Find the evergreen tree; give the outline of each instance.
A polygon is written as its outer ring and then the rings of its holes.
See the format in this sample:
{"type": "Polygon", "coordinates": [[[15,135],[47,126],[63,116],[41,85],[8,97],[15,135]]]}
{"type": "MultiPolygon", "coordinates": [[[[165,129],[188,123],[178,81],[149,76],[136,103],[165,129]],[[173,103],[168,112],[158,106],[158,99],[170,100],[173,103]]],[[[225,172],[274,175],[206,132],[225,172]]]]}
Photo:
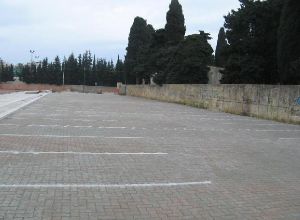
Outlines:
{"type": "Polygon", "coordinates": [[[210,35],[200,30],[200,34],[195,34],[187,36],[185,40],[181,42],[176,52],[173,60],[169,64],[167,79],[167,84],[207,84],[208,80],[208,72],[209,70],[208,65],[212,63],[212,56],[213,50],[208,42],[210,35]]]}
{"type": "Polygon", "coordinates": [[[0,83],[3,82],[3,78],[4,64],[3,60],[0,58],[0,83]]]}
{"type": "Polygon", "coordinates": [[[92,85],[96,82],[91,82],[93,81],[92,76],[92,56],[90,51],[86,51],[83,55],[82,59],[83,73],[82,72],[84,79],[83,85],[92,85]]]}
{"type": "Polygon", "coordinates": [[[81,79],[79,75],[79,70],[77,60],[74,55],[73,52],[68,58],[66,62],[65,63],[65,84],[68,85],[72,84],[77,85],[79,85],[81,81],[81,79]]]}
{"type": "Polygon", "coordinates": [[[117,79],[118,82],[126,83],[125,82],[124,69],[124,65],[122,60],[120,58],[118,54],[118,57],[115,69],[116,69],[117,79]]]}
{"type": "Polygon", "coordinates": [[[278,63],[280,75],[280,82],[286,84],[300,84],[300,71],[299,67],[300,59],[300,4],[299,0],[286,0],[283,8],[278,35],[278,63]]]}
{"type": "MultiPolygon", "coordinates": [[[[44,58],[46,59],[43,59],[42,64],[41,77],[40,75],[41,79],[41,83],[46,84],[50,82],[51,81],[51,77],[49,73],[49,67],[48,58],[44,58]]],[[[35,79],[34,82],[36,81],[35,79]]],[[[34,78],[36,78],[35,76],[34,78]]]]}
{"type": "Polygon", "coordinates": [[[277,31],[279,24],[279,20],[281,12],[282,0],[255,1],[251,0],[240,0],[241,6],[238,10],[234,11],[234,10],[225,17],[226,36],[229,44],[226,50],[227,61],[223,74],[222,83],[234,83],[273,84],[278,82],[277,64],[276,59],[277,49],[277,31]]]}
{"type": "Polygon", "coordinates": [[[125,63],[126,79],[127,83],[132,84],[138,84],[142,81],[143,76],[139,70],[134,68],[140,63],[139,56],[150,44],[152,35],[151,30],[147,24],[146,20],[140,17],[136,17],[130,31],[128,42],[127,53],[125,59],[125,63]]]}
{"type": "Polygon", "coordinates": [[[224,67],[226,63],[226,57],[225,52],[227,45],[226,37],[224,28],[222,27],[219,32],[218,37],[218,39],[215,54],[215,65],[219,67],[224,67]]]}
{"type": "MultiPolygon", "coordinates": [[[[96,55],[92,56],[91,51],[86,51],[83,55],[79,54],[78,59],[76,59],[73,53],[66,59],[65,57],[62,64],[58,56],[56,56],[53,62],[49,62],[47,58],[43,59],[42,62],[33,63],[28,65],[20,66],[20,71],[19,75],[22,80],[27,83],[31,83],[54,84],[61,85],[63,81],[63,71],[64,73],[64,83],[67,85],[82,85],[84,84],[94,86],[96,82],[99,85],[111,86],[115,86],[118,80],[118,73],[114,64],[112,60],[108,62],[104,59],[96,59],[96,55]]],[[[2,63],[0,59],[0,72],[2,77],[2,72],[4,73],[6,79],[9,79],[5,74],[9,73],[13,73],[12,66],[5,66],[3,62],[2,63]],[[2,65],[4,70],[2,71],[2,65]]],[[[118,62],[118,68],[120,71],[123,70],[123,63],[120,59],[118,62]]]]}
{"type": "Polygon", "coordinates": [[[166,36],[169,42],[173,44],[177,44],[181,42],[184,38],[186,30],[185,23],[185,19],[183,13],[181,4],[176,0],[172,0],[170,6],[169,5],[169,10],[166,17],[167,23],[165,27],[166,32],[166,36]]]}
{"type": "Polygon", "coordinates": [[[62,68],[60,60],[58,56],[56,56],[53,64],[53,71],[54,79],[53,84],[61,85],[62,83],[62,68]]]}

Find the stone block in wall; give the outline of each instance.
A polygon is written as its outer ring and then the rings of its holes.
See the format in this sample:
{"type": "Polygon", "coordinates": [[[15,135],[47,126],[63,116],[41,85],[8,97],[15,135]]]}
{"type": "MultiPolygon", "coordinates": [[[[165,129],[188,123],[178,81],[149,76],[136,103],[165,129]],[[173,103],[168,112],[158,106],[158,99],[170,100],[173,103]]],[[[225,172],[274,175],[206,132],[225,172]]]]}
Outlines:
{"type": "MultiPolygon", "coordinates": [[[[278,117],[278,106],[269,105],[267,106],[268,108],[268,114],[266,115],[262,114],[264,113],[259,112],[259,116],[262,115],[261,117],[269,119],[276,120],[278,117]]],[[[266,106],[263,105],[260,105],[259,108],[259,109],[266,106]]]]}
{"type": "Polygon", "coordinates": [[[290,120],[290,111],[289,113],[288,108],[280,107],[279,107],[277,112],[278,112],[277,116],[277,120],[282,121],[289,122],[290,120]]]}
{"type": "Polygon", "coordinates": [[[267,103],[271,106],[275,106],[275,107],[279,105],[279,102],[280,90],[279,86],[275,86],[269,85],[268,87],[267,85],[267,89],[270,91],[269,95],[270,93],[269,99],[269,103],[267,103]]]}
{"type": "Polygon", "coordinates": [[[259,105],[257,104],[249,104],[249,108],[248,106],[249,110],[249,115],[252,116],[258,116],[259,114],[259,105]]]}
{"type": "Polygon", "coordinates": [[[259,90],[258,87],[260,86],[256,85],[243,85],[244,89],[243,94],[243,103],[248,104],[258,104],[259,99],[258,90],[259,90]]]}
{"type": "MultiPolygon", "coordinates": [[[[259,104],[264,106],[268,106],[272,101],[271,95],[270,93],[271,91],[269,87],[267,86],[260,85],[258,90],[259,96],[259,104]]],[[[279,90],[278,91],[279,93],[279,90]]]]}
{"type": "Polygon", "coordinates": [[[242,103],[238,103],[230,101],[225,101],[223,102],[222,103],[222,111],[230,113],[235,114],[241,115],[243,112],[243,105],[242,103]]]}
{"type": "MultiPolygon", "coordinates": [[[[267,119],[271,117],[270,113],[272,112],[269,110],[269,106],[267,105],[259,105],[258,108],[258,112],[257,116],[259,116],[263,118],[266,118],[267,119]]],[[[277,111],[276,110],[276,114],[273,116],[278,116],[276,115],[277,113],[277,111]]]]}
{"type": "Polygon", "coordinates": [[[279,107],[283,107],[288,108],[295,104],[296,100],[299,96],[299,86],[280,86],[280,90],[279,101],[278,103],[279,107]]]}

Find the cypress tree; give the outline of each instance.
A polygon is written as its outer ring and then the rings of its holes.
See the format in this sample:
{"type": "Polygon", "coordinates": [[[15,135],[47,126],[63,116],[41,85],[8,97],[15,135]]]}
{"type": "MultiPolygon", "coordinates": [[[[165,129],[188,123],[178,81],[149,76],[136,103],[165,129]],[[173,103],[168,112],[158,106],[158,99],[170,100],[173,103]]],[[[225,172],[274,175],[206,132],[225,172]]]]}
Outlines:
{"type": "Polygon", "coordinates": [[[124,72],[124,66],[123,62],[120,58],[118,54],[118,57],[115,69],[116,69],[117,77],[117,81],[120,82],[125,83],[124,72]]]}
{"type": "Polygon", "coordinates": [[[55,84],[60,85],[62,84],[62,68],[60,60],[61,59],[57,56],[56,55],[53,65],[53,73],[54,77],[53,78],[53,82],[51,83],[55,84]]]}
{"type": "Polygon", "coordinates": [[[219,32],[218,37],[218,39],[215,54],[215,62],[216,66],[220,67],[224,67],[226,62],[226,59],[225,50],[227,46],[226,36],[224,28],[222,27],[219,32]]]}
{"type": "Polygon", "coordinates": [[[128,47],[126,48],[127,52],[125,59],[125,65],[126,77],[127,83],[131,84],[135,84],[135,83],[139,84],[141,82],[142,76],[139,71],[137,71],[136,67],[139,63],[139,56],[142,52],[146,48],[150,45],[152,33],[149,33],[153,30],[148,26],[146,20],[140,17],[136,17],[132,26],[130,32],[128,40],[128,47]]]}
{"type": "Polygon", "coordinates": [[[166,32],[166,36],[169,42],[173,44],[177,44],[183,40],[185,35],[186,30],[185,23],[185,19],[183,13],[182,7],[178,0],[172,0],[170,6],[169,5],[169,10],[166,17],[167,23],[165,27],[166,32]]]}
{"type": "Polygon", "coordinates": [[[299,0],[286,0],[282,13],[278,35],[278,64],[280,76],[280,82],[284,84],[300,84],[300,68],[299,70],[300,62],[300,4],[299,0]]]}
{"type": "Polygon", "coordinates": [[[0,57],[0,84],[3,80],[3,76],[4,64],[2,59],[0,57]]]}

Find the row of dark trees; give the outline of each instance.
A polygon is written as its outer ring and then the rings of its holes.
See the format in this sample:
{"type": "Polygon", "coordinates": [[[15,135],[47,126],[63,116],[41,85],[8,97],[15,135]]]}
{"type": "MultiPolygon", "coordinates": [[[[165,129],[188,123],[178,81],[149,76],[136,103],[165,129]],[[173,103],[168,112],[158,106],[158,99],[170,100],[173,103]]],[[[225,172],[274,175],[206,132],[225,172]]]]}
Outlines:
{"type": "Polygon", "coordinates": [[[2,82],[13,81],[14,73],[14,69],[13,65],[9,65],[4,63],[4,62],[0,57],[0,83],[2,82]]]}
{"type": "Polygon", "coordinates": [[[66,58],[61,62],[60,58],[57,55],[53,62],[49,62],[47,57],[40,62],[33,62],[29,64],[23,66],[20,76],[23,81],[27,83],[55,84],[59,85],[63,84],[70,85],[89,85],[93,86],[97,85],[106,86],[115,86],[117,82],[125,82],[123,67],[123,62],[118,58],[116,65],[114,65],[113,61],[107,61],[104,59],[96,59],[95,55],[92,56],[91,51],[87,51],[83,54],[80,54],[77,58],[72,53],[66,60],[66,58]]]}
{"type": "Polygon", "coordinates": [[[186,28],[185,25],[185,20],[181,6],[178,0],[172,0],[166,18],[167,22],[165,28],[156,30],[144,19],[140,17],[136,17],[130,31],[128,46],[124,64],[125,64],[126,82],[130,84],[134,84],[149,83],[152,77],[155,83],[159,84],[170,83],[176,83],[180,84],[187,83],[207,83],[208,79],[207,74],[209,69],[208,65],[213,63],[213,50],[208,42],[210,38],[209,34],[202,31],[200,33],[191,35],[185,37],[186,28]]]}
{"type": "MultiPolygon", "coordinates": [[[[130,31],[127,50],[124,63],[118,58],[117,64],[103,59],[97,59],[88,51],[76,58],[73,54],[61,61],[57,56],[52,63],[46,58],[40,62],[17,66],[16,71],[22,80],[28,83],[38,83],[63,84],[78,84],[115,86],[116,82],[132,84],[150,83],[152,78],[156,84],[191,84],[208,83],[208,66],[214,64],[224,68],[223,72],[222,83],[273,84],[300,84],[300,0],[240,0],[240,8],[231,11],[225,18],[225,24],[220,30],[214,60],[213,50],[208,42],[210,35],[201,30],[198,34],[186,36],[185,20],[181,4],[176,0],[172,0],[166,16],[167,21],[164,28],[156,30],[141,17],[136,17],[130,31]]],[[[5,64],[0,58],[0,82],[13,80],[14,66],[5,64]]]]}
{"type": "Polygon", "coordinates": [[[216,65],[224,67],[222,83],[242,83],[265,84],[300,84],[300,0],[268,0],[264,1],[246,0],[240,0],[241,6],[239,9],[231,11],[225,18],[224,28],[220,29],[218,42],[215,54],[216,65]]]}

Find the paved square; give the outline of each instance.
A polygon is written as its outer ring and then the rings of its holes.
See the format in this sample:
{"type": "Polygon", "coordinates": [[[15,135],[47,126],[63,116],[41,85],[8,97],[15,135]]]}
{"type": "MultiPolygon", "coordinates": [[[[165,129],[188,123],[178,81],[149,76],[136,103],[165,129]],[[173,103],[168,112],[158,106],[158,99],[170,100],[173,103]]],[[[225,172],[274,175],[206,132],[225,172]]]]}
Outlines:
{"type": "Polygon", "coordinates": [[[72,93],[55,93],[46,96],[1,120],[0,121],[0,219],[52,220],[75,219],[89,220],[98,219],[287,219],[300,220],[300,126],[290,125],[198,109],[185,106],[130,97],[125,97],[108,94],[101,95],[72,93]]]}

